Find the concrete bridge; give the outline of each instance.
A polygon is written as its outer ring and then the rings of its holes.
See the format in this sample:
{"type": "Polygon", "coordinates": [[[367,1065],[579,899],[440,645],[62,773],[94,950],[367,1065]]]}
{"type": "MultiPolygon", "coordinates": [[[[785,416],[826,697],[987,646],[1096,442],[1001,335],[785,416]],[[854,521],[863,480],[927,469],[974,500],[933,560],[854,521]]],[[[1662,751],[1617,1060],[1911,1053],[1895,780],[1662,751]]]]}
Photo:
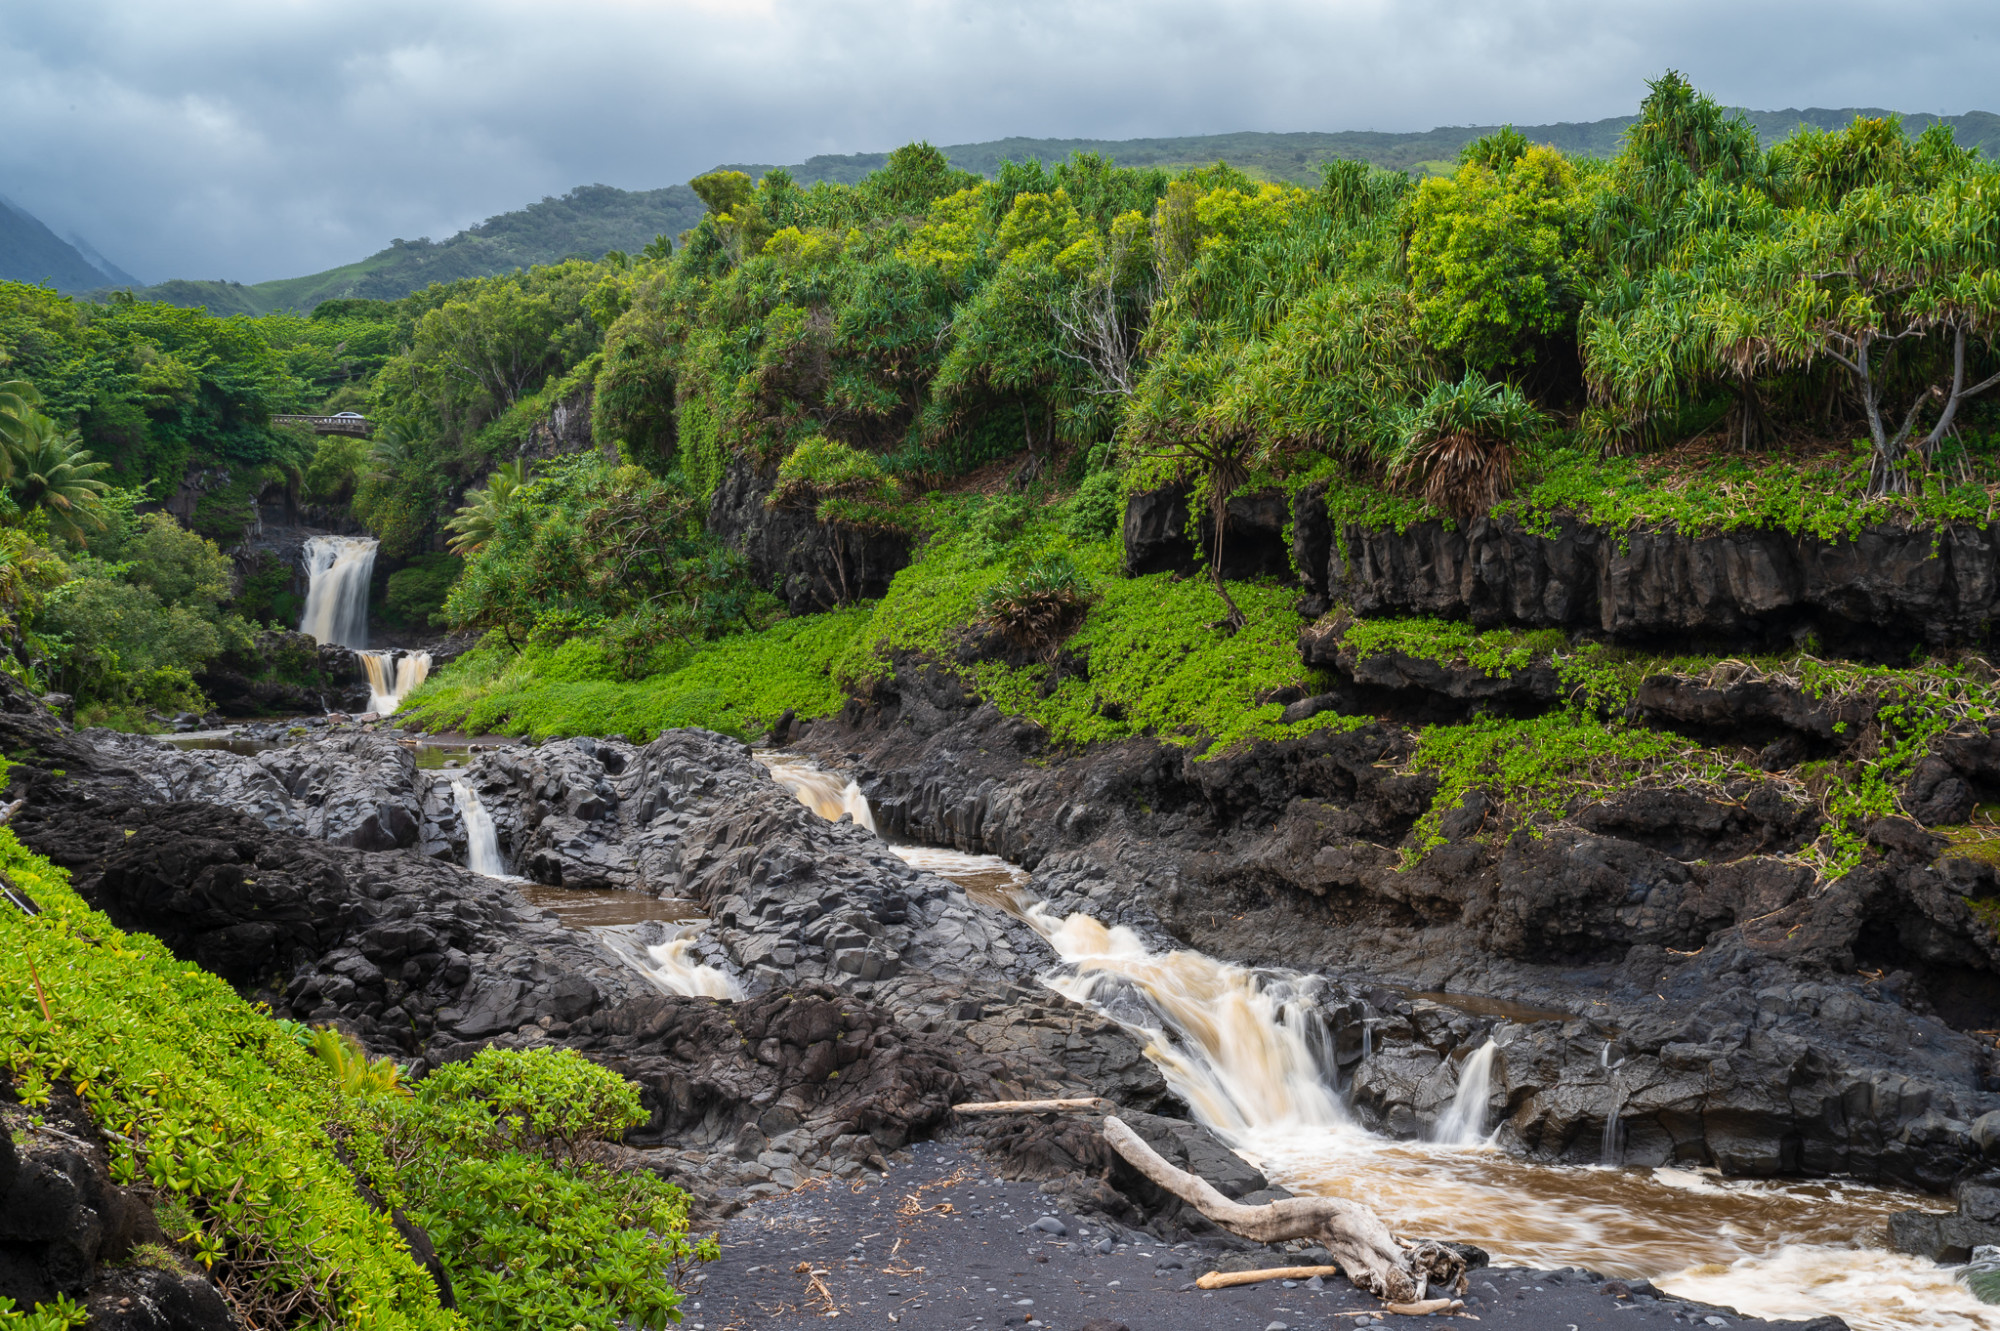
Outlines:
{"type": "Polygon", "coordinates": [[[341,434],[368,437],[372,432],[372,422],[357,413],[348,412],[331,415],[275,415],[271,418],[272,424],[298,424],[310,427],[316,435],[341,434]]]}

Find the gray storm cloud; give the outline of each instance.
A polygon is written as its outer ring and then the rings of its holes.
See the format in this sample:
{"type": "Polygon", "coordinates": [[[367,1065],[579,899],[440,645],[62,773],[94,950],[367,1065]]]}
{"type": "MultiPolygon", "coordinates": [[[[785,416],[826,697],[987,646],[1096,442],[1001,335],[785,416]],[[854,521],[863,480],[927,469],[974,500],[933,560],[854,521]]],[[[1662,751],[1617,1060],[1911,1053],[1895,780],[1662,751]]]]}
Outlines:
{"type": "Polygon", "coordinates": [[[796,161],[814,153],[880,150],[918,137],[949,144],[1015,135],[1111,138],[1259,130],[1420,129],[1442,124],[1583,120],[1631,112],[1648,77],[1675,66],[1725,102],[1762,107],[1868,105],[1950,113],[1990,108],[2000,9],[1989,0],[1937,0],[1916,24],[1902,7],[1834,0],[1817,3],[1431,0],[974,4],[935,0],[568,0],[564,3],[357,0],[163,5],[136,0],[0,1],[0,189],[63,234],[74,230],[142,278],[226,277],[247,282],[306,273],[365,256],[395,237],[438,236],[582,182],[644,189],[677,182],[722,160],[796,161]]]}

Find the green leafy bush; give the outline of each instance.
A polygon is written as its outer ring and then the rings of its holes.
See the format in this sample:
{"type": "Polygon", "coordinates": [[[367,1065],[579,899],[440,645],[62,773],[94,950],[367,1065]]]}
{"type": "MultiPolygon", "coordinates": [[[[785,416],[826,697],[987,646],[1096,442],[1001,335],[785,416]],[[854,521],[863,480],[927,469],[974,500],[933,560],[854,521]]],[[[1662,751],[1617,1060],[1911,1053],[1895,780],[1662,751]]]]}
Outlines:
{"type": "Polygon", "coordinates": [[[34,917],[0,904],[0,1064],[22,1103],[33,1109],[58,1085],[73,1087],[95,1122],[111,1136],[111,1173],[118,1182],[147,1181],[163,1200],[161,1218],[176,1248],[206,1265],[232,1306],[252,1324],[282,1316],[328,1324],[446,1331],[460,1320],[438,1306],[436,1291],[385,1216],[362,1201],[335,1142],[364,1147],[372,1134],[367,1118],[336,1091],[324,1067],[292,1034],[239,999],[221,980],[174,958],[156,939],[123,933],[74,895],[64,873],[21,847],[10,831],[0,831],[0,868],[42,908],[34,917]]]}
{"type": "Polygon", "coordinates": [[[464,567],[464,562],[452,553],[416,555],[404,567],[389,575],[380,614],[389,625],[414,629],[443,626],[443,608],[452,587],[464,567]]]}

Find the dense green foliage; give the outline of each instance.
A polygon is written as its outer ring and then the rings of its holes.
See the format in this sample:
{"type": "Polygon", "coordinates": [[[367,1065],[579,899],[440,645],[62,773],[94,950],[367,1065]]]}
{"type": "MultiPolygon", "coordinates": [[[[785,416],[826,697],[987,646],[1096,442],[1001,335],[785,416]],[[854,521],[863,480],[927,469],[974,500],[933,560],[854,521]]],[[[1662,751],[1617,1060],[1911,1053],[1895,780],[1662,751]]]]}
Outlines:
{"type": "MultiPolygon", "coordinates": [[[[647,1173],[614,1173],[596,1161],[601,1144],[643,1118],[633,1085],[569,1051],[486,1052],[404,1089],[392,1065],[370,1063],[340,1037],[270,1020],[212,976],[176,960],[153,938],[124,934],[74,896],[64,875],[0,830],[0,870],[42,908],[34,917],[0,904],[0,1071],[26,1111],[39,1109],[56,1089],[74,1090],[111,1142],[113,1176],[150,1185],[176,1260],[206,1267],[237,1311],[258,1324],[537,1331],[543,1327],[665,1327],[680,1299],[674,1284],[692,1262],[715,1255],[713,1240],[686,1240],[687,1197],[647,1173]],[[451,1314],[384,1214],[362,1200],[352,1169],[427,1228],[455,1285],[461,1311],[451,1314]]],[[[67,1325],[55,1309],[19,1319],[0,1310],[0,1324],[32,1331],[67,1325]]]]}

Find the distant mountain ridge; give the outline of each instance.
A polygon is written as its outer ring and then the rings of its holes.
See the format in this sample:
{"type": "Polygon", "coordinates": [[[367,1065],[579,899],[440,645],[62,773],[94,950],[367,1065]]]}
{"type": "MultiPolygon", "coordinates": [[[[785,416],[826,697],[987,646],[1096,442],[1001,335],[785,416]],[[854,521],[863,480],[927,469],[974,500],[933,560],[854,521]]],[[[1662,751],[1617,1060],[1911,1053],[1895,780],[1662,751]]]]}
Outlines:
{"type": "Polygon", "coordinates": [[[84,292],[110,284],[131,286],[136,280],[106,260],[78,236],[65,241],[22,207],[0,196],[0,280],[50,284],[65,292],[84,292]]]}
{"type": "MultiPolygon", "coordinates": [[[[599,258],[609,250],[638,251],[658,234],[676,236],[699,221],[704,205],[685,184],[647,191],[627,191],[598,183],[491,218],[442,241],[399,241],[364,260],[313,275],[246,285],[225,281],[171,281],[137,291],[140,298],[207,307],[215,314],[260,313],[287,308],[306,310],[326,299],[353,297],[394,299],[436,281],[488,275],[571,257],[599,258]]],[[[1459,126],[1419,132],[1257,132],[1128,140],[1011,138],[943,148],[955,166],[990,177],[1004,160],[1061,160],[1078,151],[1106,154],[1122,165],[1176,168],[1224,160],[1254,176],[1275,181],[1316,183],[1322,163],[1342,157],[1420,174],[1448,169],[1461,147],[1499,126],[1459,126]]],[[[1635,116],[1517,127],[1526,137],[1580,155],[1608,157],[1635,116]]],[[[1879,108],[1807,109],[1744,112],[1767,144],[1788,136],[1801,126],[1836,129],[1856,117],[1896,114],[1879,108]]],[[[824,180],[850,185],[887,162],[888,152],[817,156],[787,168],[802,185],[824,180]]],[[[2000,159],[2000,115],[1976,111],[1960,116],[1904,115],[1905,124],[1918,131],[1940,120],[1952,126],[1960,142],[2000,159]]],[[[756,176],[775,168],[767,164],[724,164],[756,176]]]]}

